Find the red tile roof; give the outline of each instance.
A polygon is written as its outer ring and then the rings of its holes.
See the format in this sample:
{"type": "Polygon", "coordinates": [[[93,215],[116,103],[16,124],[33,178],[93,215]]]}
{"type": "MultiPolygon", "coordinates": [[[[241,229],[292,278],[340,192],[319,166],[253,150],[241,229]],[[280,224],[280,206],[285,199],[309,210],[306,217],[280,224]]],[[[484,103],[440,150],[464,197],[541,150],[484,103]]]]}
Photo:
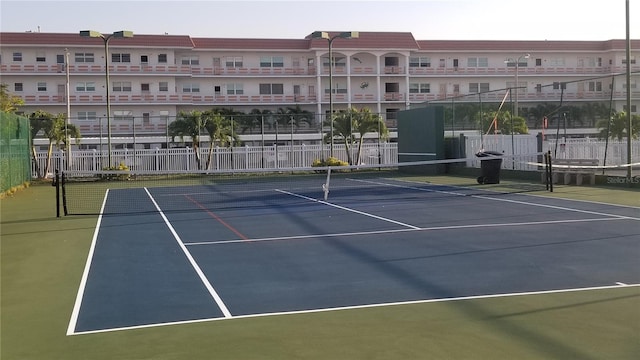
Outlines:
{"type": "MultiPolygon", "coordinates": [[[[563,51],[593,51],[622,50],[626,48],[626,41],[622,40],[596,41],[480,41],[464,40],[458,41],[436,40],[423,40],[418,42],[419,46],[421,50],[437,51],[506,51],[521,52],[552,51],[556,52],[563,51]]],[[[637,49],[640,45],[640,40],[632,40],[632,47],[637,49]]]]}
{"type": "MultiPolygon", "coordinates": [[[[333,48],[372,50],[449,51],[508,51],[519,52],[552,51],[592,51],[625,50],[626,40],[590,41],[511,41],[459,40],[455,41],[441,40],[416,40],[410,32],[360,32],[358,38],[348,39],[336,38],[332,43],[333,48]]],[[[326,39],[312,39],[310,35],[303,39],[245,39],[223,38],[193,38],[187,35],[154,35],[134,34],[133,38],[122,39],[114,38],[110,41],[110,46],[145,47],[170,48],[232,50],[304,50],[329,48],[326,39]]],[[[13,33],[0,33],[0,45],[41,46],[103,46],[101,39],[81,37],[74,33],[43,33],[35,32],[13,33]]],[[[632,49],[640,49],[640,40],[632,40],[632,49]]],[[[336,36],[340,32],[329,32],[330,36],[336,36]]]]}
{"type": "Polygon", "coordinates": [[[309,50],[309,40],[291,39],[244,39],[222,38],[193,38],[193,43],[197,49],[210,49],[223,50],[227,49],[234,50],[309,50]]]}
{"type": "MultiPolygon", "coordinates": [[[[49,33],[25,32],[23,33],[0,33],[0,44],[7,45],[61,46],[70,45],[98,45],[103,46],[104,42],[101,39],[82,37],[78,34],[60,33],[49,33]]],[[[186,48],[193,48],[193,43],[190,37],[185,35],[181,36],[171,35],[140,35],[134,34],[134,37],[125,39],[114,38],[109,41],[109,46],[118,46],[120,43],[122,46],[145,47],[163,47],[186,48]]]]}
{"type": "MultiPolygon", "coordinates": [[[[368,49],[375,49],[386,50],[390,49],[407,50],[418,50],[418,44],[411,33],[407,32],[359,32],[359,38],[345,39],[337,38],[332,43],[332,48],[368,49]]],[[[310,48],[328,48],[328,41],[324,39],[311,39],[311,34],[306,38],[311,40],[310,48]]],[[[329,32],[330,38],[337,35],[341,32],[329,32]]]]}

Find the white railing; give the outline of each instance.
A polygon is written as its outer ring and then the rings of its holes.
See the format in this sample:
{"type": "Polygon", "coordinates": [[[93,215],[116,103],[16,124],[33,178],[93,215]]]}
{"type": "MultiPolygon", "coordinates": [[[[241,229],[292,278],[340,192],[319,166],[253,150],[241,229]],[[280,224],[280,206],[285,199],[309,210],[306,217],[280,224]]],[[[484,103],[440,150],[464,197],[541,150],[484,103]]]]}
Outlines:
{"type": "MultiPolygon", "coordinates": [[[[310,167],[315,159],[327,159],[330,155],[329,145],[313,145],[247,146],[230,148],[216,147],[210,150],[208,147],[199,149],[201,165],[200,169],[206,170],[259,169],[268,169],[310,167]]],[[[199,170],[193,148],[173,148],[169,149],[116,149],[111,151],[111,166],[117,166],[122,163],[136,171],[170,171],[199,170]]],[[[80,171],[100,171],[108,166],[108,155],[106,151],[92,150],[77,150],[72,152],[69,161],[64,151],[54,151],[52,155],[50,170],[61,169],[80,171]]],[[[359,163],[369,165],[397,163],[397,143],[365,143],[363,147],[359,163]]],[[[344,145],[334,144],[334,157],[347,162],[347,153],[344,145]]],[[[44,171],[46,164],[46,152],[37,152],[37,159],[40,169],[44,171]]],[[[357,146],[350,149],[352,158],[354,162],[358,159],[357,146]]],[[[33,174],[36,176],[34,167],[33,174]]]]}
{"type": "MultiPolygon", "coordinates": [[[[466,157],[470,159],[466,165],[472,167],[480,167],[480,159],[474,157],[479,150],[496,151],[506,155],[502,165],[503,169],[534,171],[538,169],[536,165],[540,160],[537,156],[509,158],[511,154],[532,154],[549,151],[555,158],[564,159],[599,159],[599,165],[623,165],[627,163],[627,141],[610,140],[607,144],[604,140],[590,139],[560,139],[557,146],[555,141],[544,141],[540,151],[537,137],[533,135],[486,135],[482,137],[478,136],[465,136],[466,157]],[[607,152],[605,164],[605,147],[607,152]]],[[[210,163],[208,169],[271,169],[297,167],[308,167],[317,159],[325,159],[329,157],[330,151],[328,145],[315,145],[247,146],[230,148],[214,147],[209,161],[209,148],[200,148],[201,169],[206,169],[205,164],[210,163]]],[[[193,148],[172,148],[170,149],[117,149],[112,151],[112,166],[123,163],[133,170],[148,171],[177,171],[198,169],[195,154],[193,148]]],[[[72,151],[69,162],[64,151],[53,151],[50,170],[67,169],[81,171],[98,171],[107,167],[108,157],[106,151],[90,150],[72,151]]],[[[397,143],[367,143],[363,145],[360,163],[369,165],[398,163],[397,143]]],[[[632,141],[632,164],[640,163],[640,140],[632,141]]],[[[334,157],[347,162],[347,155],[344,145],[334,144],[334,157]]],[[[37,161],[43,172],[46,164],[46,152],[37,152],[37,161]]],[[[357,146],[351,149],[353,162],[357,160],[357,146]]],[[[33,175],[36,176],[34,166],[33,175]]]]}

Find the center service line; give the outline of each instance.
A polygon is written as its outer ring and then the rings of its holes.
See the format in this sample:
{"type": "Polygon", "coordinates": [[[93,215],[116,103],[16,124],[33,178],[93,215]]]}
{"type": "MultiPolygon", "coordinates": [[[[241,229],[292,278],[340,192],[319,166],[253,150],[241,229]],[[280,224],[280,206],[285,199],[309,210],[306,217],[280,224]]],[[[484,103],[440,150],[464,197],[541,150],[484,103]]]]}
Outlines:
{"type": "Polygon", "coordinates": [[[366,216],[392,223],[406,227],[416,230],[422,229],[419,227],[397,221],[368,213],[345,207],[330,203],[325,201],[319,200],[302,195],[289,192],[284,190],[276,189],[276,191],[285,194],[301,198],[333,207],[366,216]]]}
{"type": "Polygon", "coordinates": [[[199,266],[192,256],[182,240],[168,220],[146,187],[144,189],[147,194],[159,213],[186,256],[194,269],[222,312],[225,318],[231,318],[232,315],[219,295],[208,280],[199,266]]]}

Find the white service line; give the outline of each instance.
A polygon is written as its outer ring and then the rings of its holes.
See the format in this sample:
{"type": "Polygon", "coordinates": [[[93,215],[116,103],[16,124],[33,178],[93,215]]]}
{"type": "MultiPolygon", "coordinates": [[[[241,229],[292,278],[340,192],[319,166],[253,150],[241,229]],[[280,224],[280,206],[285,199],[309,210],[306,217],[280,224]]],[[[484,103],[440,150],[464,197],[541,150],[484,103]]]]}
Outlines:
{"type": "Polygon", "coordinates": [[[177,242],[194,269],[222,312],[225,318],[231,318],[232,315],[217,292],[207,278],[199,266],[186,247],[184,243],[171,224],[146,187],[144,189],[147,194],[154,205],[177,242]]]}
{"type": "Polygon", "coordinates": [[[185,243],[185,246],[214,245],[255,242],[281,241],[292,240],[315,239],[338,237],[345,237],[371,235],[376,235],[413,232],[466,229],[475,228],[506,227],[543,225],[606,221],[627,220],[618,218],[593,218],[591,219],[553,220],[525,222],[507,223],[490,223],[461,225],[439,226],[419,228],[397,229],[370,231],[339,233],[318,234],[306,235],[297,235],[278,237],[261,238],[233,240],[219,240],[211,241],[191,242],[185,243]]]}
{"type": "Polygon", "coordinates": [[[282,190],[276,188],[276,191],[285,194],[301,198],[322,204],[337,208],[343,210],[374,218],[380,220],[400,225],[411,229],[418,230],[422,228],[416,226],[404,223],[387,218],[382,217],[368,213],[345,207],[309,197],[302,195],[282,190]]]}

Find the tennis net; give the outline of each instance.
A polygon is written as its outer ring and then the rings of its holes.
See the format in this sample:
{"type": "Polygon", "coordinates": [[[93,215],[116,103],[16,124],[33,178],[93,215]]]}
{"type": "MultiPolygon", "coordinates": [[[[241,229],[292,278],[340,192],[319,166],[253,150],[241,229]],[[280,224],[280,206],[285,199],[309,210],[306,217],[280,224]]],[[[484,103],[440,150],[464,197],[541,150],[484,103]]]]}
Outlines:
{"type": "MultiPolygon", "coordinates": [[[[171,172],[127,171],[102,171],[98,172],[66,171],[61,174],[61,197],[65,215],[116,214],[193,211],[249,208],[254,209],[278,206],[294,208],[299,205],[313,201],[340,201],[347,204],[356,202],[413,201],[424,201],[426,196],[437,197],[456,195],[495,194],[545,190],[545,185],[540,182],[540,172],[546,171],[542,154],[518,155],[517,160],[528,164],[530,170],[520,177],[492,183],[480,180],[485,174],[485,160],[501,161],[503,157],[473,158],[410,162],[387,165],[373,165],[326,167],[287,168],[260,170],[175,171],[171,172]],[[456,177],[454,182],[437,184],[435,180],[451,174],[460,174],[468,176],[456,177]]],[[[500,169],[488,168],[494,172],[500,169]]]]}

